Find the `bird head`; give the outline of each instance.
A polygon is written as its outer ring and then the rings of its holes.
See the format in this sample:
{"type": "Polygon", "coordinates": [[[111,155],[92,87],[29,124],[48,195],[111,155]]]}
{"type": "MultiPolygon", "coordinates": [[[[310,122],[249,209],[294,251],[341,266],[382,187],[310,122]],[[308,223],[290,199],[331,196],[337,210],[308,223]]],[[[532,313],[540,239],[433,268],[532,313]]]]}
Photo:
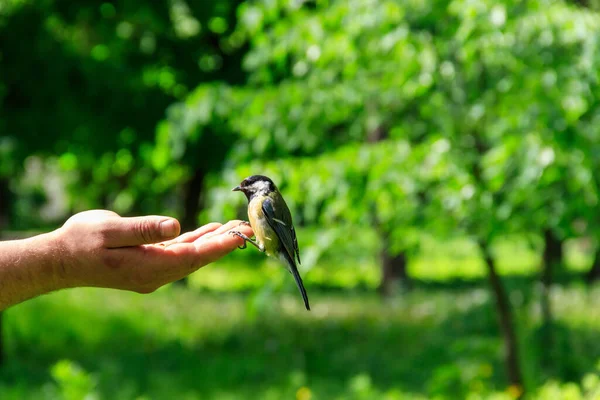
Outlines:
{"type": "Polygon", "coordinates": [[[240,191],[244,193],[249,200],[256,195],[267,195],[277,190],[276,186],[271,179],[266,176],[260,175],[254,175],[244,179],[239,185],[232,189],[232,191],[240,191]]]}

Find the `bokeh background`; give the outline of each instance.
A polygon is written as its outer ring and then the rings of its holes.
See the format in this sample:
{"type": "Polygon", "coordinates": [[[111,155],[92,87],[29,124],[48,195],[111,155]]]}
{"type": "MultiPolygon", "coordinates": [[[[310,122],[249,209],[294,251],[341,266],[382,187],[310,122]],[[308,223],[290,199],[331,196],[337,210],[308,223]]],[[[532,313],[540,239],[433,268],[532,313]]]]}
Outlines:
{"type": "Polygon", "coordinates": [[[0,0],[0,229],[5,240],[58,228],[72,213],[93,208],[107,208],[124,215],[163,214],[178,217],[187,231],[207,222],[245,217],[245,197],[230,191],[244,176],[266,173],[279,185],[295,217],[303,262],[301,269],[314,311],[306,312],[289,273],[253,249],[237,251],[181,281],[147,295],[99,289],[73,289],[44,296],[8,309],[0,318],[0,399],[480,399],[600,399],[600,287],[594,283],[600,275],[600,11],[596,0],[307,0],[133,1],[0,0]]]}

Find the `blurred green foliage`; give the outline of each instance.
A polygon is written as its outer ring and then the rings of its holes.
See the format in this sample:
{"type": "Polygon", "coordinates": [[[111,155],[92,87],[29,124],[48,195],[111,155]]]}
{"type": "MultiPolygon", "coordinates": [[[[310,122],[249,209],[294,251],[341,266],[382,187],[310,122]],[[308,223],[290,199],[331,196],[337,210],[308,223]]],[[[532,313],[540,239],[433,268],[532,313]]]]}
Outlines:
{"type": "Polygon", "coordinates": [[[0,0],[0,205],[7,185],[14,201],[0,211],[0,225],[8,218],[10,229],[52,229],[74,212],[90,208],[110,208],[122,214],[168,214],[181,218],[186,229],[204,222],[244,217],[245,200],[229,191],[244,177],[258,172],[272,177],[284,193],[298,226],[305,279],[316,290],[346,293],[346,297],[322,295],[313,318],[300,313],[287,299],[277,304],[277,292],[294,290],[284,271],[254,252],[235,253],[215,267],[192,276],[189,286],[196,291],[228,292],[203,296],[169,289],[144,299],[126,294],[77,291],[36,300],[8,313],[9,356],[18,363],[2,367],[1,398],[166,398],[172,394],[182,398],[329,398],[515,398],[522,388],[505,387],[490,297],[478,288],[486,271],[476,243],[489,244],[501,275],[510,275],[508,295],[516,312],[526,382],[532,398],[595,398],[598,390],[595,293],[576,286],[553,288],[556,365],[540,367],[538,288],[532,281],[541,268],[544,232],[552,232],[567,249],[560,284],[588,268],[597,255],[600,184],[600,18],[598,1],[530,0],[296,0],[124,2],[0,0]],[[408,254],[408,272],[421,288],[389,303],[380,303],[368,294],[380,284],[379,254],[408,254]],[[27,362],[40,365],[25,374],[27,362]]]}
{"type": "MultiPolygon", "coordinates": [[[[153,168],[155,129],[170,104],[185,97],[189,91],[202,82],[220,80],[232,84],[245,81],[241,67],[241,53],[237,44],[222,41],[221,37],[231,31],[239,1],[201,2],[170,1],[165,3],[85,2],[74,4],[67,1],[21,1],[3,0],[0,4],[0,135],[0,177],[15,178],[23,175],[24,160],[36,155],[46,156],[44,169],[50,168],[62,178],[53,184],[61,184],[68,195],[61,208],[47,218],[58,220],[75,211],[95,207],[110,207],[122,212],[153,212],[168,208],[162,179],[182,179],[184,173],[173,173],[165,177],[153,168]]],[[[13,226],[20,229],[29,227],[21,222],[21,215],[35,215],[42,220],[38,206],[34,205],[23,210],[14,210],[13,226]]],[[[45,188],[46,196],[56,196],[49,189],[45,188]]]]}
{"type": "Polygon", "coordinates": [[[179,148],[199,131],[211,130],[225,121],[238,138],[232,142],[233,150],[222,174],[211,181],[211,206],[203,220],[237,216],[243,200],[225,194],[234,181],[259,170],[279,181],[301,223],[375,225],[392,236],[392,253],[415,246],[415,229],[444,237],[462,232],[489,241],[506,234],[538,234],[545,229],[555,230],[562,239],[587,235],[594,237],[599,185],[593,170],[598,167],[598,40],[599,15],[563,1],[501,2],[486,1],[410,2],[356,0],[348,2],[315,1],[304,7],[297,3],[258,1],[242,5],[236,34],[250,44],[243,64],[248,74],[248,83],[242,87],[202,85],[185,102],[177,105],[177,115],[169,118],[163,147],[179,148]]]}
{"type": "MultiPolygon", "coordinates": [[[[181,1],[130,8],[118,3],[82,4],[75,8],[61,1],[7,3],[2,12],[2,115],[2,170],[7,177],[23,177],[24,160],[44,154],[43,168],[53,170],[67,194],[53,215],[55,222],[75,211],[92,207],[108,207],[123,213],[164,212],[182,216],[189,205],[182,200],[193,175],[201,171],[201,198],[208,207],[197,222],[239,216],[242,200],[223,192],[244,176],[256,172],[267,172],[283,187],[300,225],[344,223],[373,226],[391,237],[392,254],[418,245],[416,235],[423,231],[442,237],[461,233],[491,240],[504,234],[537,234],[550,227],[562,238],[596,234],[592,221],[597,217],[598,183],[594,171],[598,166],[598,40],[599,17],[594,11],[561,1],[446,1],[410,2],[361,0],[293,2],[257,1],[191,5],[181,1]],[[27,34],[28,47],[39,51],[20,52],[24,19],[43,21],[27,34]]],[[[23,188],[22,179],[14,179],[15,190],[27,198],[43,197],[14,208],[14,227],[27,228],[41,218],[39,203],[52,192],[40,181],[23,188]]]]}

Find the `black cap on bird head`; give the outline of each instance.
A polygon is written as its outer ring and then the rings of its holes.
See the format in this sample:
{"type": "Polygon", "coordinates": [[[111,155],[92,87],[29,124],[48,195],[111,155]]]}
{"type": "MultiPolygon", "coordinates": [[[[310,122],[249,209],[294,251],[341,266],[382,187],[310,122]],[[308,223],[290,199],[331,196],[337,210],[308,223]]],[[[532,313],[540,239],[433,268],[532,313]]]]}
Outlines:
{"type": "Polygon", "coordinates": [[[240,185],[232,189],[232,191],[240,191],[244,193],[249,200],[255,195],[259,194],[262,195],[266,195],[278,189],[270,178],[266,176],[262,175],[254,175],[244,179],[240,184],[240,185]]]}

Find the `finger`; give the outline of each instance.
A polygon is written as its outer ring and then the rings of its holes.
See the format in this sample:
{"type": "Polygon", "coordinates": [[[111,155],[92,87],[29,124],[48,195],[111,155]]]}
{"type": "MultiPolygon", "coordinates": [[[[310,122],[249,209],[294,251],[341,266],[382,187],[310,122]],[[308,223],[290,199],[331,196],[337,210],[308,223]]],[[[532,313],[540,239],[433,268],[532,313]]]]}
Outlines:
{"type": "Polygon", "coordinates": [[[180,231],[180,224],[176,219],[163,216],[145,216],[141,217],[117,218],[108,222],[104,230],[105,243],[108,248],[134,246],[155,243],[176,237],[180,231]]]}
{"type": "MultiPolygon", "coordinates": [[[[126,248],[109,249],[109,256],[105,261],[114,269],[121,269],[118,267],[132,268],[129,275],[132,284],[136,287],[156,288],[169,282],[181,279],[200,268],[219,259],[234,250],[243,243],[241,239],[228,233],[228,231],[223,231],[219,234],[209,233],[214,236],[207,239],[203,235],[193,243],[175,243],[167,247],[151,246],[142,246],[126,248]]],[[[240,226],[240,232],[251,236],[252,230],[247,226],[240,226]]],[[[239,225],[234,221],[229,227],[239,225]]]]}
{"type": "Polygon", "coordinates": [[[223,234],[231,230],[238,230],[243,233],[248,231],[248,236],[252,236],[253,232],[251,228],[247,225],[240,225],[241,220],[231,220],[214,231],[200,238],[202,240],[207,240],[215,236],[223,234]]]}
{"type": "Polygon", "coordinates": [[[188,242],[173,243],[167,247],[159,247],[158,249],[163,252],[147,253],[152,255],[150,262],[162,269],[171,263],[172,268],[181,269],[185,274],[189,274],[197,269],[222,257],[232,251],[236,249],[244,243],[243,239],[228,233],[232,230],[238,230],[248,236],[252,236],[253,233],[251,227],[242,225],[238,229],[239,221],[232,221],[213,231],[201,236],[192,243],[188,242]]]}
{"type": "Polygon", "coordinates": [[[216,235],[218,235],[240,226],[241,220],[232,220],[223,225],[219,223],[211,223],[199,228],[193,232],[189,232],[174,239],[159,244],[166,246],[171,246],[177,243],[190,243],[202,238],[203,239],[207,239],[216,235]]]}
{"type": "MultiPolygon", "coordinates": [[[[176,243],[168,247],[161,249],[165,252],[160,256],[153,255],[153,261],[157,261],[155,265],[159,268],[164,268],[168,264],[175,279],[180,279],[202,267],[219,259],[241,246],[244,242],[241,238],[228,234],[229,230],[218,229],[222,232],[218,234],[214,232],[208,234],[201,237],[192,243],[176,243]],[[162,263],[158,260],[165,257],[162,263]]],[[[243,225],[239,231],[249,236],[253,235],[250,227],[243,225]]],[[[231,224],[236,227],[239,224],[231,224]]]]}
{"type": "MultiPolygon", "coordinates": [[[[131,288],[135,290],[146,289],[152,290],[165,284],[181,279],[205,265],[228,253],[222,249],[216,251],[210,246],[203,246],[199,248],[191,243],[176,243],[166,247],[162,247],[153,245],[115,248],[105,250],[108,252],[103,261],[115,273],[119,275],[116,287],[131,288]]],[[[234,245],[231,250],[235,249],[234,245]]]]}
{"type": "Polygon", "coordinates": [[[245,240],[238,236],[230,234],[231,231],[237,231],[249,237],[253,236],[253,232],[251,227],[244,225],[239,226],[239,222],[235,224],[233,220],[231,224],[227,224],[213,233],[211,236],[207,235],[194,242],[198,251],[210,255],[214,252],[216,253],[218,258],[244,244],[245,240]]]}
{"type": "Polygon", "coordinates": [[[158,244],[165,246],[169,246],[178,243],[190,243],[207,234],[214,231],[223,225],[215,222],[214,223],[210,223],[198,228],[195,230],[181,235],[171,240],[165,241],[158,244]]]}

